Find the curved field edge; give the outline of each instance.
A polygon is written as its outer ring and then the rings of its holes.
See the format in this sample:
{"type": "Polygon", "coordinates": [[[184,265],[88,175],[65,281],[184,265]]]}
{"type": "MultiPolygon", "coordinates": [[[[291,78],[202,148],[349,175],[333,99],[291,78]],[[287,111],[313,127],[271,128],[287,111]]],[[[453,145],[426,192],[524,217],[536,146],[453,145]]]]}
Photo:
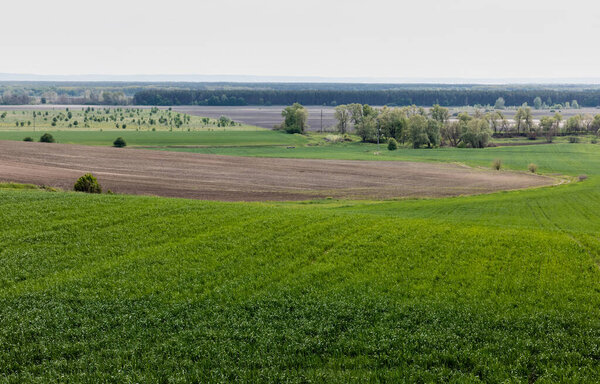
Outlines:
{"type": "MultiPolygon", "coordinates": [[[[383,203],[399,217],[334,209],[298,209],[301,205],[225,203],[128,196],[4,190],[0,192],[0,375],[10,381],[96,380],[155,381],[168,377],[173,381],[301,381],[342,382],[371,380],[412,381],[525,381],[534,378],[550,381],[598,381],[600,324],[600,273],[593,257],[571,234],[581,234],[583,241],[597,242],[583,211],[572,212],[570,234],[542,224],[531,226],[532,211],[519,214],[509,228],[498,224],[498,217],[479,215],[477,204],[490,203],[492,195],[448,199],[383,203]],[[432,218],[435,202],[476,204],[455,221],[443,222],[432,218]]],[[[586,182],[549,189],[506,193],[494,209],[503,209],[540,191],[571,190],[570,195],[586,194],[586,182]]]]}
{"type": "Polygon", "coordinates": [[[246,147],[166,148],[160,148],[163,150],[239,156],[326,159],[352,160],[395,161],[443,162],[459,163],[477,167],[491,168],[493,160],[502,160],[503,169],[527,171],[529,163],[535,163],[538,167],[538,171],[543,174],[550,174],[555,173],[576,176],[582,173],[597,174],[596,169],[600,169],[600,146],[596,144],[570,144],[566,143],[525,146],[512,146],[478,149],[445,148],[429,149],[417,149],[401,148],[395,151],[388,151],[383,144],[378,150],[377,144],[357,143],[340,143],[334,144],[299,146],[294,148],[278,147],[246,147]]]}

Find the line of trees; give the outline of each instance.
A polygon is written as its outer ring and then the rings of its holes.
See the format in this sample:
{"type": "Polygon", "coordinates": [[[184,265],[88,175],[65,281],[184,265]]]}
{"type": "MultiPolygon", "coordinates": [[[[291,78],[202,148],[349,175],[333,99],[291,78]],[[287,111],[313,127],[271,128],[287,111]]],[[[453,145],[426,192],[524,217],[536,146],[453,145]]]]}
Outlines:
{"type": "Polygon", "coordinates": [[[332,106],[355,103],[375,105],[401,106],[418,105],[431,105],[438,104],[444,106],[484,105],[497,106],[500,110],[506,106],[520,106],[527,103],[537,108],[548,107],[595,107],[600,105],[600,90],[596,89],[583,90],[523,89],[413,89],[389,90],[325,90],[321,89],[307,90],[240,89],[226,90],[147,89],[134,94],[133,103],[138,105],[290,105],[297,102],[303,105],[328,105],[332,106]],[[576,106],[570,105],[576,100],[576,106]]]}
{"type": "Polygon", "coordinates": [[[508,120],[501,111],[497,110],[487,113],[477,110],[471,115],[465,112],[452,116],[447,108],[435,105],[428,111],[421,107],[414,106],[404,107],[385,107],[377,109],[365,104],[338,105],[335,110],[336,128],[341,135],[353,130],[365,142],[373,142],[393,139],[403,144],[411,144],[414,148],[439,146],[444,145],[461,147],[482,148],[488,146],[491,136],[527,136],[530,140],[543,136],[550,143],[555,135],[600,134],[600,113],[594,116],[581,114],[570,117],[562,125],[563,117],[557,112],[552,116],[545,116],[535,123],[530,107],[524,106],[518,109],[512,121],[508,120]]]}
{"type": "Polygon", "coordinates": [[[492,134],[489,121],[483,116],[471,116],[466,113],[461,113],[456,121],[451,121],[450,111],[446,108],[436,105],[428,112],[422,107],[413,106],[398,108],[385,107],[377,109],[366,104],[362,105],[355,103],[336,107],[335,114],[338,131],[343,134],[347,132],[352,128],[359,137],[365,142],[388,141],[392,139],[403,144],[410,144],[414,148],[428,147],[429,148],[443,145],[478,148],[486,147],[492,134]]]}

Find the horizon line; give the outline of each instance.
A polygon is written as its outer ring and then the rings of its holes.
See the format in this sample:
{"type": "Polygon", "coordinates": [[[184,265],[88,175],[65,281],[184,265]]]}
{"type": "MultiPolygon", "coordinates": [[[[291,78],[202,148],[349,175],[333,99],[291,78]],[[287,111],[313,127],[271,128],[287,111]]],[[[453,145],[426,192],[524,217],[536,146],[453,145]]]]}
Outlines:
{"type": "Polygon", "coordinates": [[[559,84],[578,84],[583,85],[587,84],[594,85],[600,84],[600,77],[589,78],[583,77],[558,77],[554,78],[538,77],[500,77],[496,78],[460,77],[334,77],[320,76],[250,75],[228,74],[99,74],[73,74],[68,75],[17,73],[0,73],[0,82],[8,82],[12,81],[23,82],[45,81],[80,82],[193,82],[199,83],[207,82],[250,83],[336,83],[359,84],[469,84],[496,85],[559,84]]]}

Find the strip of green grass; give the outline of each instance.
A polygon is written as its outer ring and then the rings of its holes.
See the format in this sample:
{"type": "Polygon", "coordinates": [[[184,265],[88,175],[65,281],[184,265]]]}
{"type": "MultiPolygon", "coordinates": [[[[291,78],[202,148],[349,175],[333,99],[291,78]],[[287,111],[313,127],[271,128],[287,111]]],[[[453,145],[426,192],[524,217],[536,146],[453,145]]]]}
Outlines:
{"type": "Polygon", "coordinates": [[[359,160],[459,162],[477,166],[491,167],[492,162],[496,159],[502,160],[504,166],[511,169],[527,170],[528,163],[536,163],[541,173],[559,173],[575,175],[582,173],[597,173],[600,168],[600,145],[586,144],[555,144],[528,146],[515,146],[478,149],[445,148],[431,149],[419,149],[401,148],[395,151],[388,151],[385,145],[381,145],[378,150],[377,144],[353,143],[344,143],[310,146],[303,146],[290,149],[278,147],[230,148],[209,147],[205,148],[171,148],[167,150],[240,156],[303,158],[339,159],[359,160]]]}
{"type": "MultiPolygon", "coordinates": [[[[65,131],[43,131],[51,133],[57,142],[71,144],[96,145],[103,145],[110,146],[117,137],[123,137],[128,146],[225,146],[289,146],[300,145],[306,142],[305,137],[298,135],[290,135],[280,132],[267,130],[251,131],[172,131],[140,131],[128,130],[94,131],[63,130],[65,131]]],[[[0,140],[22,140],[28,136],[37,141],[44,132],[22,131],[0,131],[0,140]]]]}

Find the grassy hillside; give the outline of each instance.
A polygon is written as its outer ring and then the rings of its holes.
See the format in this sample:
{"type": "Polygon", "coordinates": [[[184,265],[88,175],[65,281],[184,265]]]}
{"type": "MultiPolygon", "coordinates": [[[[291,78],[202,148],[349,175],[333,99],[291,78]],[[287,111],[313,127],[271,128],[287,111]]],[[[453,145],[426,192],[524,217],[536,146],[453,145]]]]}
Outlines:
{"type": "Polygon", "coordinates": [[[200,381],[347,382],[351,381],[458,382],[599,382],[600,336],[600,231],[599,146],[561,145],[476,150],[396,151],[393,158],[458,161],[486,165],[500,154],[507,165],[518,168],[534,160],[542,171],[590,176],[584,181],[555,187],[449,199],[372,202],[328,201],[300,203],[225,203],[110,195],[94,196],[69,193],[6,189],[0,190],[0,376],[7,381],[200,381]]]}

